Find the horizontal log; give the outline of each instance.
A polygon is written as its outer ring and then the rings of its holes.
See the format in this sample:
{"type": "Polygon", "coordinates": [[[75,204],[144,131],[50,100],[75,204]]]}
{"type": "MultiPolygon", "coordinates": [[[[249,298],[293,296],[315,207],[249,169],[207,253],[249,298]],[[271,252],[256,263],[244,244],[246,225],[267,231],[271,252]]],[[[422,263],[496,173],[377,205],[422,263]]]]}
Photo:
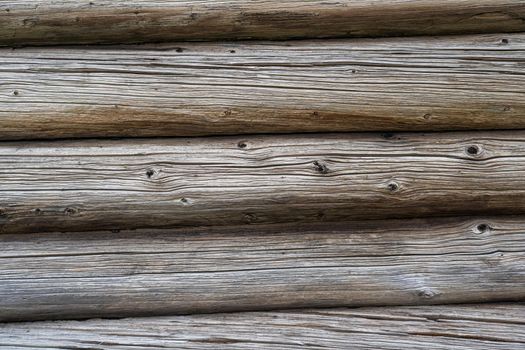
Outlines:
{"type": "Polygon", "coordinates": [[[319,0],[313,1],[287,0],[282,1],[254,0],[230,0],[226,1],[200,0],[170,0],[156,1],[100,0],[89,2],[80,2],[76,0],[12,0],[0,2],[0,45],[44,44],[135,43],[182,40],[253,39],[278,39],[324,37],[398,36],[407,35],[428,35],[470,33],[513,32],[525,31],[525,2],[521,0],[446,0],[437,2],[432,0],[341,0],[329,2],[319,0]]]}
{"type": "Polygon", "coordinates": [[[4,350],[33,349],[142,349],[147,348],[180,349],[266,349],[272,348],[285,349],[364,349],[391,350],[405,349],[436,350],[462,349],[477,350],[522,350],[525,346],[523,327],[525,323],[525,306],[521,304],[484,304],[474,305],[404,307],[344,309],[304,310],[169,317],[135,318],[116,320],[102,320],[20,323],[0,325],[0,342],[4,350]]]}
{"type": "Polygon", "coordinates": [[[525,57],[525,34],[499,34],[481,36],[396,39],[313,41],[270,43],[203,43],[121,47],[0,49],[0,139],[155,136],[188,136],[220,134],[365,131],[385,131],[483,129],[525,129],[525,76],[522,65],[525,57]]]}
{"type": "Polygon", "coordinates": [[[26,234],[0,235],[0,321],[166,315],[276,309],[280,308],[465,303],[525,299],[525,220],[521,217],[476,217],[472,218],[352,222],[337,224],[217,228],[209,229],[125,231],[117,232],[26,234]]]}
{"type": "Polygon", "coordinates": [[[0,145],[0,233],[101,230],[274,223],[351,220],[475,214],[525,214],[525,131],[416,134],[333,134],[199,138],[101,140],[46,142],[5,142],[0,145]]]}

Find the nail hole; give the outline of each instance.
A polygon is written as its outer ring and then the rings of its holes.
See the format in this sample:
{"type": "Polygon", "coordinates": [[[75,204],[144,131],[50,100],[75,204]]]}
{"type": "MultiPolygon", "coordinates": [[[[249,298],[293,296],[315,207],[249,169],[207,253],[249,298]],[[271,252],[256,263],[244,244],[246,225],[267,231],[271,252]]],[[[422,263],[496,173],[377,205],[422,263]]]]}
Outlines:
{"type": "Polygon", "coordinates": [[[13,95],[18,96],[19,95],[19,91],[18,90],[14,90],[13,93],[13,95]]]}
{"type": "Polygon", "coordinates": [[[467,153],[470,155],[475,155],[479,154],[480,150],[478,146],[474,145],[467,147],[467,153]]]}
{"type": "Polygon", "coordinates": [[[184,204],[188,204],[189,202],[189,200],[185,198],[181,198],[180,201],[184,204]]]}
{"type": "Polygon", "coordinates": [[[150,169],[149,168],[146,172],[146,176],[149,178],[150,178],[155,174],[154,170],[150,169]]]}
{"type": "Polygon", "coordinates": [[[243,141],[241,141],[237,144],[238,148],[239,148],[243,149],[247,147],[247,144],[243,141]]]}
{"type": "Polygon", "coordinates": [[[184,50],[184,49],[179,47],[177,48],[176,49],[177,54],[178,53],[182,53],[184,50]]]}
{"type": "Polygon", "coordinates": [[[503,38],[502,40],[501,38],[501,43],[505,45],[509,43],[509,40],[505,38],[503,38]]]}
{"type": "Polygon", "coordinates": [[[237,53],[235,52],[237,51],[233,50],[228,51],[233,54],[233,53],[237,53]]]}
{"type": "Polygon", "coordinates": [[[329,171],[328,167],[324,164],[323,164],[318,161],[314,161],[313,164],[315,168],[316,171],[322,174],[327,174],[329,171]]]}
{"type": "Polygon", "coordinates": [[[399,189],[399,185],[395,182],[390,182],[387,186],[387,187],[390,192],[394,192],[398,190],[399,189]]]}
{"type": "Polygon", "coordinates": [[[34,211],[36,215],[41,215],[42,214],[42,210],[40,208],[36,208],[34,211]]]}
{"type": "Polygon", "coordinates": [[[428,113],[426,114],[422,117],[426,120],[430,120],[432,118],[432,114],[428,113]]]}
{"type": "Polygon", "coordinates": [[[357,72],[358,71],[354,69],[350,72],[352,72],[352,74],[356,74],[357,72]]]}

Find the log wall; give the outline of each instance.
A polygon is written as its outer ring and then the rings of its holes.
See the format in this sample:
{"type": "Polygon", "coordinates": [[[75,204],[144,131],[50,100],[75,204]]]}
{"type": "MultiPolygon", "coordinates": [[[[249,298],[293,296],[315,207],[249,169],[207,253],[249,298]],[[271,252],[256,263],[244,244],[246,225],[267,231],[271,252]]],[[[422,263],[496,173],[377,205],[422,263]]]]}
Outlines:
{"type": "Polygon", "coordinates": [[[130,0],[0,0],[0,322],[65,319],[69,321],[0,324],[0,349],[19,349],[251,348],[316,349],[321,347],[371,349],[523,349],[524,305],[520,303],[430,307],[426,305],[523,301],[525,297],[525,78],[525,0],[339,0],[335,1],[261,0],[130,0]],[[141,316],[145,319],[71,321],[96,317],[116,318],[141,316]],[[380,309],[344,309],[364,306],[386,306],[380,309]],[[242,313],[181,316],[228,312],[242,313]]]}
{"type": "Polygon", "coordinates": [[[64,348],[85,349],[122,349],[137,350],[146,348],[181,349],[263,349],[274,348],[290,350],[295,349],[362,349],[395,350],[408,348],[418,350],[447,350],[451,349],[478,350],[522,350],[525,345],[523,330],[525,322],[525,308],[523,304],[487,304],[450,306],[307,310],[152,318],[139,318],[119,320],[93,320],[81,322],[53,322],[21,323],[0,325],[0,342],[3,350],[50,349],[64,348]]]}
{"type": "Polygon", "coordinates": [[[490,35],[428,38],[356,40],[190,44],[186,43],[152,46],[0,49],[0,139],[70,138],[79,137],[187,136],[222,134],[366,131],[525,129],[525,77],[522,66],[525,53],[525,34],[494,34],[490,35]]]}
{"type": "Polygon", "coordinates": [[[525,221],[520,217],[478,217],[470,218],[353,222],[307,226],[303,225],[174,230],[150,230],[107,232],[0,235],[0,321],[167,315],[309,307],[327,307],[381,305],[413,305],[522,300],[525,296],[525,221]]]}
{"type": "Polygon", "coordinates": [[[278,1],[262,0],[231,0],[225,1],[203,0],[160,0],[154,1],[102,0],[90,1],[64,0],[10,0],[0,2],[0,45],[24,45],[147,42],[182,40],[253,39],[279,39],[325,37],[425,35],[525,31],[525,2],[521,0],[397,0],[381,1],[365,0],[311,1],[289,0],[278,1]]]}
{"type": "Polygon", "coordinates": [[[203,138],[101,140],[46,142],[7,142],[0,144],[0,233],[12,233],[63,231],[110,230],[198,226],[350,220],[476,214],[525,214],[525,131],[507,132],[410,134],[332,134],[203,138]]]}

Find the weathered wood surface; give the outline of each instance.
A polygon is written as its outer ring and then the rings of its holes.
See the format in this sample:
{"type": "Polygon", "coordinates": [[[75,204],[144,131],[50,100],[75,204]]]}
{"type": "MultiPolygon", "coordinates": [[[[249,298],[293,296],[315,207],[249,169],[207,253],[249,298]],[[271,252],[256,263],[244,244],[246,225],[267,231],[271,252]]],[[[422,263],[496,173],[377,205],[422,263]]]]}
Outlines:
{"type": "Polygon", "coordinates": [[[525,299],[525,219],[510,217],[477,217],[472,218],[353,222],[336,224],[253,227],[150,231],[0,235],[0,320],[5,321],[165,315],[235,311],[264,310],[281,308],[463,303],[525,299]]]}
{"type": "Polygon", "coordinates": [[[179,349],[358,349],[397,350],[401,349],[446,350],[454,349],[461,350],[522,350],[525,346],[525,306],[521,304],[486,304],[472,305],[338,309],[281,311],[149,318],[133,318],[129,319],[20,323],[0,325],[0,344],[3,350],[34,349],[143,349],[148,348],[179,349]]]}
{"type": "Polygon", "coordinates": [[[7,142],[0,144],[0,233],[101,230],[274,223],[349,220],[475,214],[525,214],[525,131],[496,132],[408,134],[333,134],[163,139],[88,140],[44,142],[7,142]]]}
{"type": "Polygon", "coordinates": [[[312,1],[288,0],[229,0],[225,1],[171,0],[144,1],[112,0],[83,1],[71,0],[13,0],[0,2],[0,45],[44,44],[63,44],[151,42],[181,40],[252,39],[284,39],[293,38],[427,35],[469,33],[512,32],[525,31],[525,2],[521,0],[385,0],[381,1],[367,0],[312,1]]]}
{"type": "Polygon", "coordinates": [[[149,46],[74,48],[33,48],[0,50],[0,139],[92,137],[117,136],[188,136],[218,134],[301,132],[488,129],[525,128],[525,75],[523,71],[525,56],[525,34],[425,38],[310,41],[275,43],[202,43],[149,46]]]}

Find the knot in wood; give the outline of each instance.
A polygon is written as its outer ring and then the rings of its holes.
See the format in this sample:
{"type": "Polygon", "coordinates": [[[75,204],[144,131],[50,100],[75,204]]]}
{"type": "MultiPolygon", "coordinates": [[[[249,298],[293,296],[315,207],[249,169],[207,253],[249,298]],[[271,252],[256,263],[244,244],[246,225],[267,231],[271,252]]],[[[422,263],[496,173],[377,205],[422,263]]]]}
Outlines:
{"type": "Polygon", "coordinates": [[[252,223],[257,221],[257,216],[254,214],[250,213],[246,213],[245,215],[244,213],[244,219],[246,223],[252,223]]]}
{"type": "Polygon", "coordinates": [[[152,178],[155,173],[156,172],[152,169],[148,169],[146,172],[147,179],[148,178],[152,178]]]}
{"type": "Polygon", "coordinates": [[[328,167],[324,164],[318,161],[314,161],[313,164],[315,168],[316,171],[322,174],[327,174],[329,171],[328,167]]]}
{"type": "Polygon", "coordinates": [[[396,192],[399,188],[399,184],[393,181],[389,183],[388,183],[387,187],[390,192],[396,192]]]}
{"type": "Polygon", "coordinates": [[[429,288],[423,288],[417,292],[417,296],[423,299],[431,299],[439,295],[440,295],[440,293],[429,288]]]}
{"type": "Polygon", "coordinates": [[[491,227],[487,224],[483,223],[476,225],[476,233],[483,234],[483,233],[487,233],[491,231],[491,227]]]}
{"type": "Polygon", "coordinates": [[[467,154],[473,156],[479,155],[481,152],[481,148],[479,146],[475,145],[471,145],[466,148],[466,150],[467,154]]]}
{"type": "Polygon", "coordinates": [[[76,214],[77,212],[78,214],[78,210],[73,208],[67,208],[64,210],[64,214],[67,216],[71,216],[76,214]]]}

